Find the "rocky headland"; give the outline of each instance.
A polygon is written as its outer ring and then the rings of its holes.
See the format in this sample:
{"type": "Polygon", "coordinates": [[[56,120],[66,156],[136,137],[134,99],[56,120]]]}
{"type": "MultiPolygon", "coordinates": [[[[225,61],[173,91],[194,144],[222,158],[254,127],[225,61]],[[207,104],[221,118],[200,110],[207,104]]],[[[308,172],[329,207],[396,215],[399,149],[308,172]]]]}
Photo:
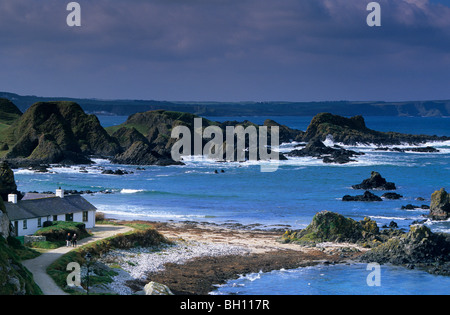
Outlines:
{"type": "Polygon", "coordinates": [[[434,274],[450,276],[450,235],[445,233],[434,233],[427,227],[423,225],[413,225],[408,232],[401,231],[393,224],[385,229],[380,229],[375,221],[366,218],[360,222],[329,211],[323,211],[316,214],[308,227],[298,231],[287,230],[281,238],[283,242],[314,246],[322,242],[350,242],[369,249],[359,256],[358,260],[364,262],[377,262],[381,264],[390,263],[411,268],[418,268],[434,274]]]}
{"type": "MultiPolygon", "coordinates": [[[[154,110],[131,115],[124,124],[103,129],[95,115],[87,115],[77,103],[64,101],[44,102],[34,103],[23,115],[14,104],[5,99],[0,99],[0,112],[3,116],[0,120],[0,159],[5,160],[16,167],[31,167],[43,164],[91,164],[93,157],[106,158],[117,164],[136,165],[183,165],[182,161],[174,161],[171,156],[171,148],[177,140],[171,137],[171,130],[178,125],[186,126],[191,132],[193,144],[195,118],[202,118],[202,128],[217,126],[225,133],[226,126],[252,126],[259,130],[260,126],[249,121],[228,121],[221,123],[213,121],[188,113],[163,110],[154,110]]],[[[328,138],[339,143],[350,145],[371,143],[384,146],[408,143],[414,146],[429,141],[448,140],[450,138],[421,135],[411,135],[389,132],[380,132],[368,129],[362,116],[347,118],[327,113],[322,113],[315,116],[305,132],[287,127],[267,118],[262,126],[269,128],[268,143],[270,143],[270,129],[275,126],[279,128],[278,136],[280,143],[300,142],[306,144],[304,148],[293,150],[285,154],[279,153],[279,160],[285,160],[289,157],[313,157],[322,159],[324,163],[332,163],[343,164],[356,161],[356,158],[364,153],[346,149],[336,145],[329,147],[322,142],[328,138]]],[[[436,149],[429,147],[411,147],[402,151],[436,152],[436,149]]],[[[210,140],[202,138],[202,148],[210,140]]]]}

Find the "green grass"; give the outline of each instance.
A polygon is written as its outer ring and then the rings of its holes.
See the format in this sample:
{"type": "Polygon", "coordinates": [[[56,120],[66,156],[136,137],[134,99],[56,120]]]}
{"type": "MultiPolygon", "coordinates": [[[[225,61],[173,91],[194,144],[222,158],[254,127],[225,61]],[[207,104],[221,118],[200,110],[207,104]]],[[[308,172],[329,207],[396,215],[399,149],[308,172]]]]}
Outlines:
{"type": "Polygon", "coordinates": [[[7,295],[16,294],[17,290],[15,284],[9,280],[14,279],[19,280],[20,287],[24,289],[24,293],[28,295],[41,295],[42,293],[41,289],[35,283],[32,275],[21,263],[22,260],[29,259],[36,257],[41,254],[23,246],[19,240],[10,237],[6,240],[0,236],[0,270],[4,270],[0,274],[0,295],[7,295]]]}
{"type": "MultiPolygon", "coordinates": [[[[70,294],[82,294],[79,292],[71,289],[66,286],[67,277],[69,273],[66,269],[67,265],[71,262],[77,262],[81,266],[86,265],[86,254],[90,253],[94,260],[98,257],[114,249],[119,248],[126,249],[141,246],[146,247],[164,244],[171,243],[155,230],[146,222],[127,222],[125,225],[135,228],[134,230],[121,234],[81,246],[62,256],[47,268],[47,272],[53,279],[58,286],[66,292],[70,294]]],[[[96,271],[97,277],[91,277],[90,280],[91,285],[98,284],[108,284],[117,273],[112,270],[108,271],[96,271]]],[[[112,225],[121,225],[117,223],[112,223],[112,225]]],[[[84,285],[82,278],[82,286],[84,285]]]]}
{"type": "Polygon", "coordinates": [[[143,124],[129,123],[122,123],[124,124],[114,126],[106,127],[105,129],[109,135],[111,135],[119,129],[123,127],[131,129],[132,128],[134,128],[139,132],[146,137],[148,134],[149,126],[143,124]]]}
{"type": "Polygon", "coordinates": [[[35,242],[30,245],[34,248],[48,249],[52,249],[60,247],[66,245],[66,237],[69,232],[72,236],[75,232],[78,236],[78,240],[91,236],[86,230],[84,223],[74,222],[56,221],[58,222],[53,222],[53,225],[41,229],[36,232],[35,235],[40,236],[44,236],[48,239],[44,242],[35,242]]]}

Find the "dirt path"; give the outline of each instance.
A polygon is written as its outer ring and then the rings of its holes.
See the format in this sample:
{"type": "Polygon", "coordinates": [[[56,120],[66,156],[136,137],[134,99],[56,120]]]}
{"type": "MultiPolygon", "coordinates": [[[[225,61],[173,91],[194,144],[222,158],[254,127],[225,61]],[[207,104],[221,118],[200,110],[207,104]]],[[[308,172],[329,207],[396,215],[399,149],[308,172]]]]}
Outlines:
{"type": "MultiPolygon", "coordinates": [[[[68,295],[55,284],[53,280],[46,272],[48,266],[63,255],[74,249],[73,247],[64,247],[66,246],[45,252],[38,257],[34,259],[23,261],[22,264],[33,274],[34,280],[41,289],[45,295],[68,295]]],[[[78,241],[78,246],[80,246],[103,239],[109,237],[132,230],[132,228],[124,226],[102,225],[98,225],[90,231],[95,235],[78,241]]]]}

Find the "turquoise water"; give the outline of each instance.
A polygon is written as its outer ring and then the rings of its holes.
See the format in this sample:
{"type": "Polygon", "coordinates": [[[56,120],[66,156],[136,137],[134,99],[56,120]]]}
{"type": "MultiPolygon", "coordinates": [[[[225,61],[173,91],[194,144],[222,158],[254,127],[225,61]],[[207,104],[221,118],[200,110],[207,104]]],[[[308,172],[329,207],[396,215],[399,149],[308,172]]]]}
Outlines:
{"type": "MultiPolygon", "coordinates": [[[[450,141],[430,144],[441,150],[437,153],[406,153],[373,151],[373,147],[368,146],[352,148],[367,153],[355,162],[344,165],[327,165],[314,158],[296,158],[280,162],[277,172],[261,173],[259,162],[234,163],[218,163],[197,158],[187,161],[187,165],[165,167],[149,166],[137,171],[136,166],[113,165],[104,160],[97,160],[98,164],[85,168],[89,173],[81,173],[79,167],[53,168],[51,174],[37,174],[27,170],[14,170],[20,191],[52,191],[60,186],[66,189],[87,190],[109,190],[113,194],[101,194],[85,195],[87,199],[108,216],[118,218],[156,220],[191,220],[205,222],[254,224],[258,223],[265,228],[289,226],[294,229],[307,227],[316,212],[330,210],[361,221],[366,215],[377,221],[380,226],[395,221],[401,227],[407,229],[413,221],[422,219],[429,211],[419,209],[408,211],[400,209],[406,204],[429,205],[431,193],[443,187],[450,191],[450,141]],[[397,183],[397,193],[403,195],[403,199],[369,203],[361,202],[342,202],[341,197],[347,194],[355,195],[363,192],[350,189],[351,185],[359,183],[370,176],[371,171],[379,171],[387,180],[397,183]],[[101,169],[125,169],[134,173],[126,176],[102,175],[101,169]],[[215,174],[215,170],[224,169],[224,173],[215,174]],[[416,197],[423,197],[426,201],[417,201],[416,197]]],[[[365,119],[369,128],[386,131],[395,131],[422,134],[450,135],[450,125],[447,118],[371,117],[365,119]]],[[[284,117],[270,117],[291,127],[305,130],[312,117],[284,117]]],[[[450,221],[440,222],[427,221],[426,223],[433,231],[450,232],[450,221]]],[[[268,117],[213,117],[214,120],[239,120],[248,119],[260,124],[268,117]]],[[[119,124],[125,121],[126,117],[99,117],[104,126],[119,124]]],[[[436,293],[449,283],[434,277],[436,293]]],[[[331,292],[344,290],[333,282],[327,282],[331,292]]],[[[292,144],[281,145],[282,152],[293,148],[292,144]]],[[[404,290],[404,294],[414,294],[413,285],[404,290]]],[[[270,294],[261,284],[259,294],[270,294]]],[[[342,281],[346,281],[345,272],[338,271],[342,281]]],[[[409,271],[400,269],[399,274],[411,275],[409,271]]],[[[341,266],[350,273],[354,266],[341,266]]],[[[253,281],[251,285],[257,285],[259,281],[253,281]]],[[[286,295],[294,291],[286,289],[286,295]]],[[[413,279],[420,276],[412,273],[413,279]]],[[[379,196],[384,192],[375,191],[379,196]]],[[[320,294],[327,294],[319,290],[320,294]]]]}
{"type": "Polygon", "coordinates": [[[431,275],[423,271],[406,269],[401,267],[388,265],[380,266],[379,281],[379,286],[367,284],[367,278],[372,279],[372,269],[367,270],[367,264],[354,264],[352,265],[334,265],[309,267],[290,270],[279,270],[266,273],[257,273],[246,275],[220,286],[211,294],[224,295],[257,295],[263,292],[272,295],[402,295],[406,294],[415,295],[432,295],[439,294],[450,295],[450,277],[438,276],[431,275]]]}

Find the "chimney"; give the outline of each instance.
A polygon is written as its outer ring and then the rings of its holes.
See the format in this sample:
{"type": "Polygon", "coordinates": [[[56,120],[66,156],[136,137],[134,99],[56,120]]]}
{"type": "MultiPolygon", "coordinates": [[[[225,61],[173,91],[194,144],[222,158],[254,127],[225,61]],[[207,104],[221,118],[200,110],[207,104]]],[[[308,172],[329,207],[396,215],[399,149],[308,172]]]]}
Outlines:
{"type": "Polygon", "coordinates": [[[64,190],[59,187],[60,188],[56,190],[56,197],[64,198],[64,190]]]}
{"type": "Polygon", "coordinates": [[[8,194],[8,202],[10,203],[17,204],[17,194],[8,194]]]}

